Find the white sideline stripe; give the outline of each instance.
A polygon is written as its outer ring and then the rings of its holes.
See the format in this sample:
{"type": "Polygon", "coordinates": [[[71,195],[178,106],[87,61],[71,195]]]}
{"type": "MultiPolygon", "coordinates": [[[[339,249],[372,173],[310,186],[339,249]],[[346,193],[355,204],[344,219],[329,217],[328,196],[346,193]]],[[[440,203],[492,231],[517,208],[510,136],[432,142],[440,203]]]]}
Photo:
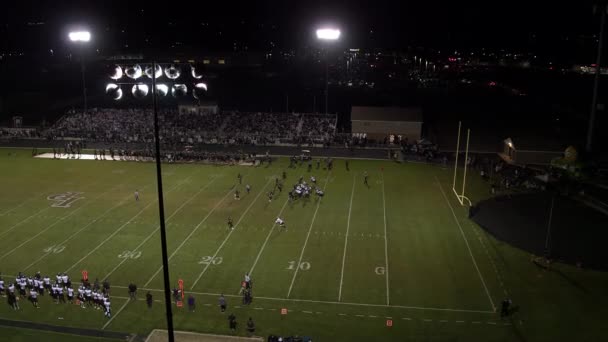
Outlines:
{"type": "Polygon", "coordinates": [[[84,208],[89,204],[95,201],[111,191],[115,188],[123,185],[122,183],[118,185],[111,188],[106,191],[95,197],[89,202],[87,202],[81,206],[73,210],[67,214],[57,219],[56,221],[37,233],[14,248],[0,257],[0,260],[4,259],[7,256],[11,254],[21,247],[33,240],[53,227],[64,220],[74,215],[80,210],[84,208]]]}
{"type": "Polygon", "coordinates": [[[479,268],[474,257],[471,249],[458,219],[451,204],[448,199],[438,178],[435,176],[437,183],[444,198],[448,205],[460,231],[470,256],[483,286],[486,294],[491,304],[493,311],[496,311],[496,308],[479,268]]]}
{"type": "MultiPolygon", "coordinates": [[[[297,275],[300,267],[307,243],[309,239],[316,217],[322,198],[319,198],[315,211],[313,215],[309,229],[303,246],[300,255],[290,286],[287,294],[287,298],[289,298],[291,292],[297,275]]],[[[325,192],[327,184],[331,174],[330,170],[327,175],[323,189],[325,192]]]]}
{"type": "MultiPolygon", "coordinates": [[[[197,225],[191,232],[182,242],[172,253],[167,260],[170,261],[174,257],[185,244],[194,234],[199,228],[211,215],[219,206],[233,191],[231,188],[227,193],[212,209],[197,225]]],[[[156,277],[163,267],[162,264],[159,268],[150,278],[144,285],[144,287],[148,286],[151,281],[156,277]]]]}
{"type": "Polygon", "coordinates": [[[381,171],[382,188],[383,204],[383,211],[384,233],[385,257],[385,263],[386,285],[386,299],[387,305],[390,305],[389,288],[389,275],[388,252],[387,229],[386,209],[385,192],[385,183],[383,175],[383,171],[381,171]]]}
{"type": "MultiPolygon", "coordinates": [[[[352,306],[375,307],[422,310],[454,312],[476,313],[489,314],[495,314],[495,311],[483,310],[459,309],[447,308],[425,307],[397,305],[375,304],[364,303],[342,302],[317,300],[299,299],[287,298],[265,297],[256,296],[255,298],[259,299],[275,301],[283,301],[300,302],[311,303],[326,304],[352,306]]],[[[200,292],[188,291],[189,294],[208,296],[218,296],[222,295],[218,293],[200,292]]],[[[142,291],[163,292],[165,291],[163,289],[141,288],[142,291]]],[[[112,288],[128,289],[128,286],[112,285],[112,288]]],[[[223,294],[226,297],[242,298],[242,295],[235,295],[223,294]]],[[[14,279],[16,277],[8,275],[3,275],[3,277],[14,279]]],[[[81,284],[78,282],[73,282],[73,284],[81,284]]],[[[119,298],[113,296],[111,298],[119,298]]]]}
{"type": "MultiPolygon", "coordinates": [[[[68,242],[75,237],[80,233],[91,225],[96,222],[109,213],[113,210],[120,206],[129,199],[132,195],[130,194],[127,196],[117,204],[104,212],[104,213],[100,215],[90,222],[74,233],[72,234],[66,239],[58,244],[56,245],[63,245],[68,242]]],[[[34,261],[23,269],[24,272],[34,265],[47,256],[53,252],[50,251],[45,253],[39,258],[34,261]]],[[[142,188],[142,190],[145,188],[150,185],[147,185],[142,188]]]]}
{"type": "Polygon", "coordinates": [[[112,317],[103,325],[102,330],[106,330],[105,329],[114,319],[119,313],[123,311],[126,306],[130,303],[130,300],[126,300],[125,302],[115,314],[112,314],[112,317]]]}
{"type": "MultiPolygon", "coordinates": [[[[132,221],[140,215],[150,206],[159,200],[156,199],[149,203],[136,214],[118,228],[109,236],[105,239],[88,253],[69,268],[63,273],[67,273],[96,251],[104,245],[108,241],[119,232],[132,221]]],[[[166,192],[168,193],[172,191],[182,184],[186,182],[192,175],[179,182],[172,187],[166,192]]]]}
{"type": "Polygon", "coordinates": [[[355,186],[356,181],[355,183],[356,176],[353,176],[353,184],[351,194],[349,209],[347,222],[347,226],[344,246],[342,262],[341,271],[339,290],[339,294],[338,301],[341,301],[341,295],[343,283],[344,270],[348,238],[350,225],[352,206],[354,194],[355,186]]]}
{"type": "MultiPolygon", "coordinates": [[[[252,206],[253,206],[268,185],[272,180],[272,178],[267,181],[265,185],[254,199],[246,209],[237,222],[227,235],[210,260],[216,259],[215,258],[224,245],[228,240],[252,206]]],[[[212,263],[208,263],[203,270],[196,279],[192,285],[190,289],[194,289],[196,285],[201,278],[212,263]]]]}
{"type": "MultiPolygon", "coordinates": [[[[217,179],[215,176],[214,178],[203,187],[202,187],[192,196],[186,201],[179,206],[165,221],[166,222],[170,221],[179,211],[191,201],[195,198],[204,190],[210,185],[217,179]]],[[[135,252],[149,240],[154,234],[160,230],[160,224],[156,226],[156,227],[137,247],[131,251],[135,252]]],[[[123,264],[128,260],[128,258],[125,258],[117,265],[104,277],[101,279],[106,280],[111,275],[123,264]]]]}

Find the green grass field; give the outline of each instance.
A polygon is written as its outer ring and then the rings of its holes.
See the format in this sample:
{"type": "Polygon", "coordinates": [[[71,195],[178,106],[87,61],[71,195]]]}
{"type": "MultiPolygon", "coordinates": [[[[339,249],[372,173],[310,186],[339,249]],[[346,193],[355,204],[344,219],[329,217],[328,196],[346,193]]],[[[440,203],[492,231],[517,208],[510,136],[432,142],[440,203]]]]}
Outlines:
{"type": "MultiPolygon", "coordinates": [[[[228,313],[235,313],[240,324],[237,334],[244,335],[247,317],[254,317],[258,336],[287,334],[310,336],[315,340],[516,341],[564,340],[591,341],[605,340],[604,318],[608,316],[608,274],[559,265],[552,271],[540,270],[530,262],[530,256],[492,238],[466,218],[467,210],[459,204],[451,190],[452,170],[430,165],[351,160],[348,172],[342,160],[336,160],[334,170],[297,168],[287,169],[288,161],[284,158],[267,167],[184,165],[162,165],[172,288],[183,278],[187,294],[197,297],[197,312],[173,306],[176,329],[230,335],[226,315],[220,313],[216,303],[220,292],[228,297],[228,313]],[[266,194],[283,171],[287,171],[286,189],[302,177],[316,176],[318,184],[325,189],[325,198],[289,203],[285,189],[269,203],[266,194]],[[249,306],[241,305],[240,284],[246,272],[250,272],[254,283],[254,302],[249,306]],[[510,318],[501,319],[495,311],[505,297],[511,298],[518,309],[510,318]],[[273,225],[277,215],[285,219],[287,230],[273,225]],[[232,217],[236,229],[227,230],[227,217],[232,217]],[[369,188],[363,184],[363,171],[369,172],[369,188]],[[242,194],[240,201],[233,198],[235,184],[242,194]],[[252,192],[245,195],[244,184],[251,184],[252,192]],[[243,184],[238,186],[237,173],[243,174],[243,184]],[[288,315],[280,315],[281,308],[288,308],[288,315]]],[[[18,272],[52,274],[67,271],[75,281],[85,269],[91,280],[108,278],[112,286],[112,320],[105,318],[101,311],[54,303],[46,295],[37,310],[23,300],[20,312],[0,304],[0,318],[23,320],[148,335],[153,328],[166,328],[163,303],[160,240],[154,164],[150,163],[35,159],[28,150],[0,150],[0,271],[8,283],[18,272]],[[149,289],[157,301],[150,310],[143,300],[128,301],[126,286],[131,282],[138,284],[140,300],[149,289]],[[83,193],[68,207],[52,207],[48,196],[69,191],[83,193]],[[135,188],[142,194],[139,203],[133,200],[135,188]]],[[[468,181],[470,198],[475,202],[488,194],[487,184],[471,173],[468,181]]]]}

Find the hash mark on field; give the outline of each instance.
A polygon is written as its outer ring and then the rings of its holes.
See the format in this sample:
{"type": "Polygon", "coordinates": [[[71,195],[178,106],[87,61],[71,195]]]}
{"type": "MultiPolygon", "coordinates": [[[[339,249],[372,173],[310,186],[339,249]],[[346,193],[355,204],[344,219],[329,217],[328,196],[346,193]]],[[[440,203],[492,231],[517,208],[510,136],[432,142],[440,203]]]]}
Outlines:
{"type": "Polygon", "coordinates": [[[456,323],[465,323],[465,321],[459,320],[457,320],[456,323]]]}
{"type": "Polygon", "coordinates": [[[413,319],[406,317],[404,317],[401,319],[410,321],[413,319]]]}
{"type": "Polygon", "coordinates": [[[253,308],[256,310],[264,310],[264,308],[258,307],[253,308]]]}
{"type": "Polygon", "coordinates": [[[347,316],[347,314],[341,313],[337,314],[340,316],[347,316]]]}
{"type": "Polygon", "coordinates": [[[311,311],[302,311],[303,313],[312,314],[314,313],[311,311]]]}
{"type": "Polygon", "coordinates": [[[377,316],[373,315],[368,315],[368,317],[373,318],[377,318],[377,316]]]}
{"type": "Polygon", "coordinates": [[[432,322],[432,319],[423,319],[424,322],[432,322]]]}
{"type": "Polygon", "coordinates": [[[357,314],[357,315],[354,316],[358,317],[364,317],[366,316],[362,315],[357,314]]]}

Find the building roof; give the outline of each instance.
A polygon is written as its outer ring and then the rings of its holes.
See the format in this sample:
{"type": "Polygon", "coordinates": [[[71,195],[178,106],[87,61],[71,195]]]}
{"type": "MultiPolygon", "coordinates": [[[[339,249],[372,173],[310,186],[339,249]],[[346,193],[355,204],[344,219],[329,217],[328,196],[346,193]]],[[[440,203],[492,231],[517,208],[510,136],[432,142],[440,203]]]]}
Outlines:
{"type": "Polygon", "coordinates": [[[351,109],[351,120],[358,121],[390,121],[413,122],[423,122],[422,111],[420,107],[380,107],[358,106],[353,106],[351,109]]]}

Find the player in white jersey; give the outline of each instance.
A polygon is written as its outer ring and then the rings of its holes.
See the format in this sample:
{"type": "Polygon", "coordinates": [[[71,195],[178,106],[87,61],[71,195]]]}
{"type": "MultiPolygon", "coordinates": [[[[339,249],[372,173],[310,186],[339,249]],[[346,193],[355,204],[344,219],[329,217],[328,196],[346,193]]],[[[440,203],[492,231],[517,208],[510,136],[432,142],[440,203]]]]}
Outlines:
{"type": "Polygon", "coordinates": [[[62,282],[64,287],[68,287],[69,286],[68,282],[69,284],[69,279],[68,275],[64,273],[61,277],[62,278],[62,282]]]}
{"type": "Polygon", "coordinates": [[[60,285],[57,286],[57,290],[58,296],[57,294],[58,300],[58,301],[62,303],[66,303],[64,295],[64,288],[60,285]]]}
{"type": "Polygon", "coordinates": [[[60,285],[61,287],[63,279],[61,275],[58,273],[56,276],[56,283],[60,285]]]}
{"type": "Polygon", "coordinates": [[[46,291],[50,291],[51,289],[51,284],[50,277],[46,276],[45,275],[43,279],[44,287],[48,290],[46,291]]]}
{"type": "Polygon", "coordinates": [[[109,318],[111,317],[111,305],[109,297],[107,297],[103,299],[103,305],[105,306],[105,310],[104,315],[109,318]]]}
{"type": "Polygon", "coordinates": [[[26,289],[27,281],[24,276],[20,280],[20,296],[24,298],[26,297],[26,289]]]}
{"type": "Polygon", "coordinates": [[[33,279],[32,277],[28,277],[26,280],[26,283],[28,288],[32,288],[33,286],[33,279]]]}
{"type": "Polygon", "coordinates": [[[85,294],[87,305],[90,306],[92,305],[92,293],[91,289],[87,287],[85,290],[85,294]]]}
{"type": "Polygon", "coordinates": [[[136,189],[134,193],[134,195],[135,201],[139,201],[139,193],[137,189],[136,189]]]}
{"type": "Polygon", "coordinates": [[[275,222],[275,224],[277,224],[281,227],[285,227],[285,223],[284,220],[278,217],[275,222]]]}
{"type": "Polygon", "coordinates": [[[73,303],[74,291],[72,287],[68,287],[67,290],[67,295],[69,303],[71,304],[73,303]]]}
{"type": "Polygon", "coordinates": [[[85,294],[84,296],[85,290],[84,288],[81,284],[78,289],[78,300],[79,298],[81,308],[84,308],[85,302],[85,294]]]}
{"type": "Polygon", "coordinates": [[[31,300],[34,307],[39,308],[38,303],[38,292],[37,294],[36,289],[31,289],[30,294],[30,300],[31,300]]]}
{"type": "Polygon", "coordinates": [[[44,295],[44,284],[42,280],[39,280],[38,283],[39,287],[38,285],[38,290],[40,295],[44,295]]]}
{"type": "Polygon", "coordinates": [[[4,296],[5,288],[5,283],[2,277],[0,277],[0,296],[4,296]]]}

